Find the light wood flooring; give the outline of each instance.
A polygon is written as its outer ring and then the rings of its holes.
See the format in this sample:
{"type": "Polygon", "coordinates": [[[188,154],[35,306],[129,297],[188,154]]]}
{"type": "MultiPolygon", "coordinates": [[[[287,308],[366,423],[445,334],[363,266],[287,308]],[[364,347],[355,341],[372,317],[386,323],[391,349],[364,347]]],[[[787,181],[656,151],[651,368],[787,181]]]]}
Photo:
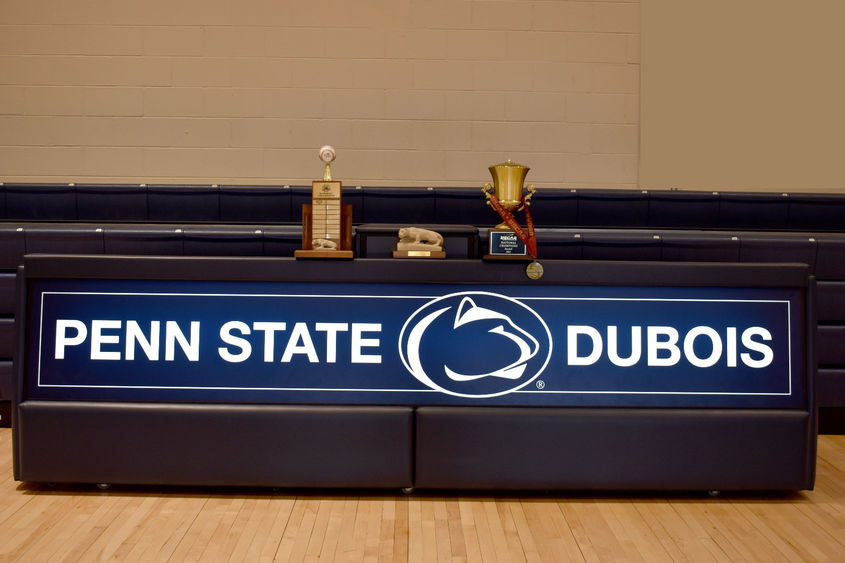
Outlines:
{"type": "Polygon", "coordinates": [[[845,436],[820,436],[816,490],[793,493],[759,494],[726,493],[713,499],[704,493],[577,493],[500,495],[459,493],[403,495],[399,492],[323,491],[116,487],[104,492],[92,486],[47,486],[16,483],[12,478],[11,430],[0,428],[0,561],[368,561],[647,561],[845,561],[845,436]]]}

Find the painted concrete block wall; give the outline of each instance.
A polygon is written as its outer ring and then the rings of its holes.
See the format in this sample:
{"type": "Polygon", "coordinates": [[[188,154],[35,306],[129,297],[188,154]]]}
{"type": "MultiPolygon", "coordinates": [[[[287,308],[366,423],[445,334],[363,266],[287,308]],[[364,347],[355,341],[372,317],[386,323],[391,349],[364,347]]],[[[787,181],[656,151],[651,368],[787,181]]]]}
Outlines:
{"type": "Polygon", "coordinates": [[[667,188],[715,190],[845,192],[845,175],[842,164],[843,133],[845,126],[845,75],[843,71],[845,3],[840,0],[741,0],[642,0],[642,84],[640,186],[647,189],[667,188]]]}
{"type": "Polygon", "coordinates": [[[540,186],[637,187],[639,149],[640,1],[492,0],[327,0],[320,2],[281,0],[3,0],[0,4],[0,181],[184,182],[305,184],[322,173],[316,149],[327,142],[338,148],[335,175],[349,185],[477,186],[490,179],[486,167],[509,158],[532,167],[528,180],[540,186]]]}

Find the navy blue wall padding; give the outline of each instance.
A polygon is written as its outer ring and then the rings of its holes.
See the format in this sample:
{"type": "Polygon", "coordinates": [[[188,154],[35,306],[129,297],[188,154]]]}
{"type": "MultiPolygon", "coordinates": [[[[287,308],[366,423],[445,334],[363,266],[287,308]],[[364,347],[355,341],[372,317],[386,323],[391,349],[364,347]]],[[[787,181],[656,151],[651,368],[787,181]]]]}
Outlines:
{"type": "Polygon", "coordinates": [[[364,187],[363,192],[363,218],[354,222],[369,223],[404,223],[412,225],[435,224],[435,192],[433,188],[388,188],[364,187]]]}
{"type": "Polygon", "coordinates": [[[76,184],[78,219],[82,221],[147,221],[147,188],[143,185],[76,184]]]}
{"type": "Polygon", "coordinates": [[[816,300],[817,304],[816,309],[817,319],[821,322],[839,322],[845,325],[845,282],[817,281],[816,300]]]}
{"type": "Polygon", "coordinates": [[[597,190],[578,190],[578,210],[577,225],[582,226],[609,227],[645,227],[648,223],[648,211],[649,205],[648,194],[642,191],[634,190],[597,190]]]}
{"type": "Polygon", "coordinates": [[[291,221],[294,222],[301,223],[302,219],[302,205],[307,204],[311,204],[312,198],[312,186],[294,186],[290,188],[291,190],[291,221]]]}
{"type": "Polygon", "coordinates": [[[8,359],[12,359],[15,351],[16,338],[14,322],[14,318],[0,318],[0,359],[4,360],[8,359]]]}
{"type": "Polygon", "coordinates": [[[15,294],[15,286],[16,274],[13,272],[4,273],[0,273],[0,316],[5,315],[13,315],[16,313],[15,294]]]}
{"type": "Polygon", "coordinates": [[[717,228],[719,219],[719,193],[703,191],[648,191],[649,201],[648,225],[652,227],[671,228],[687,228],[702,229],[717,228]]]}
{"type": "Polygon", "coordinates": [[[583,251],[582,256],[584,260],[622,260],[657,261],[661,259],[661,239],[649,233],[621,232],[617,233],[609,232],[597,232],[595,233],[587,233],[582,235],[582,243],[583,251]]]}
{"type": "Polygon", "coordinates": [[[352,223],[361,223],[364,215],[363,205],[364,197],[364,191],[362,187],[358,186],[344,186],[342,190],[342,205],[352,205],[352,223]]]}
{"type": "Polygon", "coordinates": [[[219,186],[220,208],[220,214],[222,222],[247,222],[251,223],[272,222],[291,222],[291,191],[289,187],[275,186],[262,186],[219,186]]]}
{"type": "MultiPolygon", "coordinates": [[[[541,230],[536,233],[537,237],[538,251],[538,259],[552,259],[575,260],[581,259],[583,254],[582,243],[582,238],[580,234],[569,232],[541,231],[541,230]]],[[[485,247],[487,242],[485,239],[485,247]]]]}
{"type": "Polygon", "coordinates": [[[817,250],[817,242],[809,237],[793,236],[759,236],[742,234],[740,238],[740,262],[796,262],[808,264],[812,271],[816,264],[817,250]]]}
{"type": "Polygon", "coordinates": [[[817,340],[818,346],[817,353],[818,365],[821,367],[845,367],[845,331],[845,326],[822,325],[818,327],[817,340]]]}
{"type": "Polygon", "coordinates": [[[824,391],[817,394],[817,406],[821,408],[828,407],[842,407],[845,403],[845,369],[819,369],[817,376],[817,389],[823,389],[824,391]]]}
{"type": "Polygon", "coordinates": [[[794,230],[825,231],[840,231],[845,230],[845,198],[840,194],[810,194],[801,193],[789,195],[789,228],[794,230]]]}
{"type": "Polygon", "coordinates": [[[14,220],[22,220],[71,221],[77,219],[77,196],[75,186],[67,184],[27,184],[5,183],[6,199],[6,218],[14,220]]]}
{"type": "MultiPolygon", "coordinates": [[[[530,211],[535,225],[539,227],[567,227],[576,225],[578,220],[579,199],[578,192],[572,189],[550,188],[538,188],[530,202],[530,211]]],[[[521,223],[525,223],[524,218],[520,212],[519,219],[521,223]]],[[[493,211],[493,217],[498,218],[497,214],[493,211]]],[[[496,220],[495,225],[502,221],[496,220]]]]}
{"type": "MultiPolygon", "coordinates": [[[[12,361],[0,361],[0,400],[7,401],[12,400],[13,388],[13,383],[14,373],[12,361]]],[[[11,426],[7,421],[2,421],[8,423],[4,424],[0,424],[0,426],[11,426]]]]}
{"type": "Polygon", "coordinates": [[[37,226],[27,226],[24,230],[26,245],[26,253],[89,254],[104,254],[104,244],[103,229],[99,228],[62,225],[39,225],[37,226]]]}
{"type": "Polygon", "coordinates": [[[23,227],[13,224],[2,224],[0,227],[0,269],[4,269],[9,270],[17,268],[18,265],[23,263],[23,257],[26,252],[25,237],[23,227]]]}
{"type": "Polygon", "coordinates": [[[486,199],[481,188],[435,188],[435,224],[453,224],[488,225],[492,226],[501,222],[497,213],[486,203],[486,199]]]}
{"type": "Polygon", "coordinates": [[[275,226],[262,228],[263,234],[263,256],[286,257],[290,257],[294,255],[295,250],[302,249],[302,229],[300,225],[291,225],[287,226],[275,226]]]}
{"type": "Polygon", "coordinates": [[[2,182],[0,182],[0,218],[7,218],[6,197],[6,193],[5,184],[2,182]]]}
{"type": "Polygon", "coordinates": [[[140,225],[136,226],[106,227],[103,232],[105,253],[120,255],[144,255],[148,256],[163,255],[170,256],[183,254],[183,234],[180,228],[150,225],[140,225]]]}
{"type": "Polygon", "coordinates": [[[845,237],[841,236],[827,235],[821,235],[817,237],[818,243],[817,266],[815,274],[818,279],[825,280],[845,280],[845,237]]]}
{"type": "Polygon", "coordinates": [[[361,225],[356,230],[357,235],[356,240],[356,255],[360,258],[392,258],[392,253],[398,240],[397,233],[399,229],[392,229],[390,234],[381,232],[374,233],[367,230],[368,225],[361,225]]]}
{"type": "Polygon", "coordinates": [[[722,192],[720,196],[719,227],[731,229],[774,230],[783,230],[787,228],[789,211],[789,197],[785,194],[749,192],[722,192]]]}
{"type": "Polygon", "coordinates": [[[738,237],[720,234],[696,233],[678,233],[664,232],[662,236],[662,261],[693,261],[716,262],[734,262],[739,261],[740,249],[740,243],[738,237]]]}
{"type": "Polygon", "coordinates": [[[148,185],[148,200],[149,220],[161,222],[219,222],[220,218],[219,188],[215,186],[197,185],[148,185]]]}
{"type": "Polygon", "coordinates": [[[20,447],[20,478],[29,481],[160,485],[396,488],[413,486],[412,451],[413,409],[402,407],[194,404],[86,403],[67,401],[26,401],[18,406],[17,429],[20,447]]]}
{"type": "Polygon", "coordinates": [[[809,412],[742,409],[619,409],[485,407],[419,407],[416,413],[416,465],[415,482],[418,488],[515,489],[599,489],[679,490],[794,489],[812,487],[814,465],[807,460],[815,455],[810,445],[816,442],[809,412]]]}
{"type": "Polygon", "coordinates": [[[193,228],[189,227],[184,230],[183,252],[187,256],[263,256],[263,233],[258,229],[248,227],[242,228],[233,228],[204,226],[193,228]]]}

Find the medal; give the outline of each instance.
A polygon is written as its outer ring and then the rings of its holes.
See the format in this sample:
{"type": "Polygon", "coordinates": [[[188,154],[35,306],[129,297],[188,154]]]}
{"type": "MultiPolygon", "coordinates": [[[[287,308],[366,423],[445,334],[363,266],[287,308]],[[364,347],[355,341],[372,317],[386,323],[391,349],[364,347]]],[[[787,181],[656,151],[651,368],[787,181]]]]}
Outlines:
{"type": "Polygon", "coordinates": [[[543,276],[544,270],[542,265],[539,261],[534,260],[526,266],[526,274],[530,279],[535,280],[539,279],[543,276]]]}

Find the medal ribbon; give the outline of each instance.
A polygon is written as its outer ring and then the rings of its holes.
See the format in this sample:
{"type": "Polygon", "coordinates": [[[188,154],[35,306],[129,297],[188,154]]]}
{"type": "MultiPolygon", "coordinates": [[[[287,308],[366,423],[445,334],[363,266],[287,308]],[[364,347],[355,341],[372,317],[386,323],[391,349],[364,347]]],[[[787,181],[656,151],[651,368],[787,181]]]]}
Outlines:
{"type": "Polygon", "coordinates": [[[491,206],[501,217],[505,223],[518,237],[525,244],[530,255],[535,259],[537,258],[537,244],[534,226],[529,207],[526,202],[524,195],[521,199],[522,204],[525,211],[527,228],[527,233],[519,224],[514,217],[500,202],[495,194],[489,194],[489,199],[491,206]]]}

